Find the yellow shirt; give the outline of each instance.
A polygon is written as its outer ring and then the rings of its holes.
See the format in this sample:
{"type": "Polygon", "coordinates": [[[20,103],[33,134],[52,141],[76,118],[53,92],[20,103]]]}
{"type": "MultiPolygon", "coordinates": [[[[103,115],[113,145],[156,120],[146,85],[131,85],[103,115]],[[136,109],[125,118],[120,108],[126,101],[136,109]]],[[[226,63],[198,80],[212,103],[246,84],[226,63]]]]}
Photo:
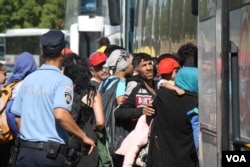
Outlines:
{"type": "Polygon", "coordinates": [[[104,53],[104,52],[107,47],[108,46],[101,46],[100,48],[95,51],[98,52],[104,53]]]}

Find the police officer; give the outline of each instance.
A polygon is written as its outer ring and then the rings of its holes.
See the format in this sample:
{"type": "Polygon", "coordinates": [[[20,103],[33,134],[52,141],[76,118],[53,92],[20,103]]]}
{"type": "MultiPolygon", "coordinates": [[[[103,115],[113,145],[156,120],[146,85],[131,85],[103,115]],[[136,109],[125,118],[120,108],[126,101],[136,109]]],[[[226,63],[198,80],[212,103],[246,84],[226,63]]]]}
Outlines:
{"type": "Polygon", "coordinates": [[[63,49],[65,46],[64,34],[58,30],[50,30],[50,31],[41,36],[41,42],[42,52],[45,62],[39,69],[26,77],[23,82],[14,102],[11,112],[16,115],[16,122],[20,127],[21,140],[20,145],[20,151],[17,158],[16,165],[18,167],[50,166],[57,167],[63,167],[65,163],[64,157],[67,151],[67,140],[68,138],[66,130],[71,133],[80,138],[83,143],[89,145],[90,147],[88,154],[90,154],[95,146],[95,143],[77,126],[70,113],[73,98],[73,86],[72,81],[61,73],[60,69],[63,59],[63,49]]]}

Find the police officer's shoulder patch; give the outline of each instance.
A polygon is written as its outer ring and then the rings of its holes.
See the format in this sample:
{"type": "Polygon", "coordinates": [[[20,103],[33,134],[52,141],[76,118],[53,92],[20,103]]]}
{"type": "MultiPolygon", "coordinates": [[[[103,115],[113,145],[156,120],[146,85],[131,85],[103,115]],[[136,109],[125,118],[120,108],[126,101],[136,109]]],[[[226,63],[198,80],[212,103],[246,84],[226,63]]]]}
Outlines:
{"type": "Polygon", "coordinates": [[[73,100],[73,86],[71,85],[66,85],[66,88],[64,93],[65,101],[67,105],[71,104],[73,100]]]}

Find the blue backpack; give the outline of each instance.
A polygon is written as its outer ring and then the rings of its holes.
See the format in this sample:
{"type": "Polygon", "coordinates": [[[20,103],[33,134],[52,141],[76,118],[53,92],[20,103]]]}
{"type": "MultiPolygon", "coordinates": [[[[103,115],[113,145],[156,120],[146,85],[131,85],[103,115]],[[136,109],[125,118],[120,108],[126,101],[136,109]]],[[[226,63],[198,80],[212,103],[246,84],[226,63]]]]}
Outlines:
{"type": "Polygon", "coordinates": [[[197,107],[187,112],[187,114],[190,119],[192,125],[194,140],[194,142],[197,149],[199,145],[199,111],[197,107]]]}

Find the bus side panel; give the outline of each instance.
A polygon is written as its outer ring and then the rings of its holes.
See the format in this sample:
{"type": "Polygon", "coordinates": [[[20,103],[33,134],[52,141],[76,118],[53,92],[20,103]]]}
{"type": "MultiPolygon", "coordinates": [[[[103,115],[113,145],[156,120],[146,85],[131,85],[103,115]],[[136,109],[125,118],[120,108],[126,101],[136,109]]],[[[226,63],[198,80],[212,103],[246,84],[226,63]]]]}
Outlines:
{"type": "Polygon", "coordinates": [[[239,90],[240,124],[240,133],[242,138],[250,140],[250,111],[249,113],[250,107],[250,49],[249,45],[250,41],[250,5],[248,5],[241,8],[238,8],[234,10],[231,10],[230,15],[230,41],[234,42],[234,44],[238,47],[239,51],[238,51],[239,73],[239,90]]]}
{"type": "Polygon", "coordinates": [[[220,135],[217,134],[221,127],[221,124],[217,122],[220,118],[220,105],[219,101],[220,87],[220,81],[221,79],[220,74],[218,71],[218,65],[217,61],[221,58],[219,58],[221,52],[219,48],[221,36],[216,30],[220,28],[220,10],[216,11],[216,5],[215,1],[207,1],[205,0],[200,2],[199,11],[198,36],[198,53],[199,87],[199,109],[200,131],[200,142],[199,149],[200,165],[201,167],[212,166],[214,167],[219,166],[218,155],[218,150],[220,150],[220,135]]]}
{"type": "Polygon", "coordinates": [[[182,44],[189,42],[196,44],[197,40],[197,17],[191,15],[191,2],[187,0],[181,1],[177,0],[173,1],[169,0],[146,0],[144,1],[137,1],[136,7],[135,18],[135,52],[144,52],[149,54],[154,57],[160,55],[164,53],[175,53],[179,48],[182,44]]]}
{"type": "Polygon", "coordinates": [[[212,167],[213,166],[217,166],[217,162],[215,161],[217,156],[217,123],[216,121],[217,117],[217,109],[216,84],[217,80],[216,79],[216,63],[216,50],[215,46],[216,42],[215,34],[216,18],[214,17],[210,19],[199,23],[199,36],[198,40],[199,54],[198,62],[199,70],[199,108],[201,137],[200,152],[202,163],[206,164],[210,163],[212,167]],[[209,152],[210,154],[203,156],[203,152],[209,152]]]}
{"type": "MultiPolygon", "coordinates": [[[[222,92],[223,86],[221,82],[222,80],[222,64],[229,63],[230,69],[231,67],[230,57],[228,62],[222,62],[222,49],[222,22],[221,17],[222,13],[220,7],[222,0],[216,0],[216,13],[210,14],[211,10],[211,1],[201,0],[199,10],[198,42],[199,46],[199,101],[201,137],[200,140],[200,166],[221,166],[222,141],[221,139],[224,134],[222,132],[222,115],[221,117],[222,109],[221,105],[223,97],[222,96],[222,92]],[[213,68],[210,73],[213,74],[209,77],[205,75],[205,71],[209,70],[208,66],[209,62],[213,68]],[[214,91],[209,88],[205,88],[209,82],[213,82],[211,87],[217,88],[214,91]]],[[[240,113],[239,117],[240,121],[240,127],[239,132],[242,139],[250,140],[250,115],[249,113],[250,105],[250,49],[249,45],[250,41],[250,4],[242,1],[229,1],[229,41],[225,42],[233,42],[238,48],[238,58],[239,80],[239,109],[240,113]]],[[[232,97],[234,97],[231,87],[232,82],[230,77],[228,81],[230,87],[228,91],[230,96],[229,103],[229,113],[232,112],[232,97]]],[[[229,149],[234,151],[232,137],[232,116],[230,115],[230,127],[228,130],[230,134],[230,144],[229,149]]],[[[232,69],[229,70],[230,73],[232,69]]]]}

